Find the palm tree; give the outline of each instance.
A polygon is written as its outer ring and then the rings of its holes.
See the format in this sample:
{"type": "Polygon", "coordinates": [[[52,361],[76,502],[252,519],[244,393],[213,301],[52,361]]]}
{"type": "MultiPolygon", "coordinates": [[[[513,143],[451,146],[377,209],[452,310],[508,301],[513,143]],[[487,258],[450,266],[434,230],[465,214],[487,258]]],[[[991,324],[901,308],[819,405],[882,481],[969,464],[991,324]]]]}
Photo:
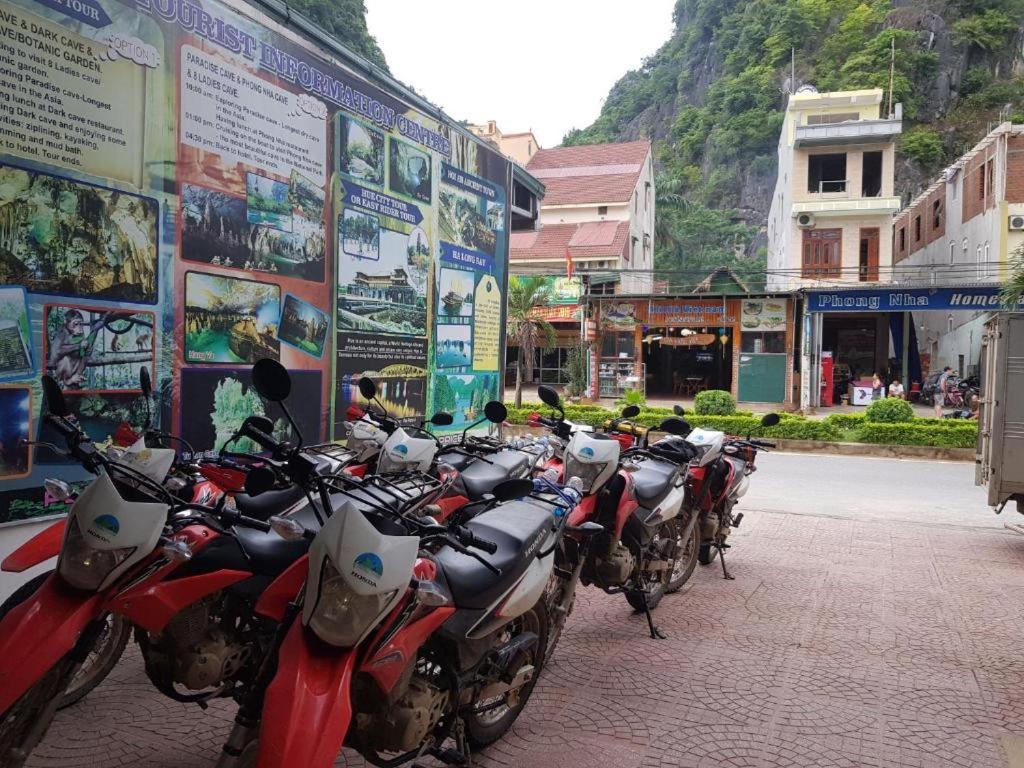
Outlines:
{"type": "Polygon", "coordinates": [[[655,242],[657,246],[668,249],[679,245],[675,227],[675,214],[685,212],[690,208],[690,201],[686,199],[682,193],[683,185],[682,179],[661,172],[656,178],[655,211],[655,242]]]}
{"type": "Polygon", "coordinates": [[[1005,307],[1011,310],[1019,310],[1021,302],[1024,301],[1024,245],[1017,248],[1011,256],[1010,265],[1010,277],[1004,284],[1002,290],[1002,300],[1005,307]]]}
{"type": "Polygon", "coordinates": [[[518,345],[514,404],[517,409],[522,406],[522,387],[524,375],[529,379],[533,374],[534,353],[536,349],[549,350],[554,347],[556,335],[554,327],[547,321],[536,317],[535,310],[548,304],[550,300],[548,281],[541,277],[519,277],[513,276],[509,278],[508,312],[508,337],[511,343],[518,345]]]}

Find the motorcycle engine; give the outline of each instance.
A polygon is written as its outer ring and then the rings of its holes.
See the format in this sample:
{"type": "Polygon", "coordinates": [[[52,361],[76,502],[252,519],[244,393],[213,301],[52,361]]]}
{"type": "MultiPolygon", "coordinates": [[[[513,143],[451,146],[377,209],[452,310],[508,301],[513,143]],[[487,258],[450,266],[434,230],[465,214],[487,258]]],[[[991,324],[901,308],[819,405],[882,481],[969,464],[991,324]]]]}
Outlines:
{"type": "Polygon", "coordinates": [[[419,748],[428,735],[433,730],[444,715],[449,705],[449,692],[441,690],[426,678],[417,674],[412,676],[407,687],[400,697],[384,710],[373,714],[361,713],[357,715],[356,726],[360,742],[375,752],[408,752],[419,748]]]}
{"type": "Polygon", "coordinates": [[[613,586],[625,583],[634,569],[636,561],[631,551],[619,541],[607,554],[596,559],[594,563],[594,582],[600,585],[613,586]]]}
{"type": "Polygon", "coordinates": [[[212,605],[218,597],[212,596],[190,606],[173,617],[161,634],[151,636],[142,645],[148,671],[158,685],[179,684],[192,691],[200,691],[220,684],[236,675],[249,658],[250,650],[247,645],[239,641],[232,628],[223,626],[218,618],[220,612],[212,605]]]}

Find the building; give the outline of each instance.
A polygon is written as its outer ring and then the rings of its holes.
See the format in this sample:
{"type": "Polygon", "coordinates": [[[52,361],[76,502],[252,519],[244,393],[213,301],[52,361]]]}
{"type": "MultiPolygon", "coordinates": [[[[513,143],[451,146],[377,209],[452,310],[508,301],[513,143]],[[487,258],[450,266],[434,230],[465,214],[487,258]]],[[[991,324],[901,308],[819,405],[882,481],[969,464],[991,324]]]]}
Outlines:
{"type": "Polygon", "coordinates": [[[514,162],[525,167],[540,148],[539,144],[532,131],[513,133],[503,133],[493,120],[480,124],[467,124],[466,128],[478,137],[488,142],[514,162]]]}
{"type": "MultiPolygon", "coordinates": [[[[1008,258],[1024,244],[1024,125],[1005,122],[994,129],[971,150],[950,166],[894,220],[894,258],[897,278],[904,284],[992,286],[1005,278],[1008,258]]],[[[915,313],[914,324],[919,350],[928,370],[935,371],[949,365],[964,376],[977,373],[981,348],[983,321],[992,305],[957,302],[942,312],[915,313]]]]}
{"type": "Polygon", "coordinates": [[[882,89],[819,93],[810,85],[789,96],[779,142],[777,182],[768,220],[768,290],[788,290],[840,282],[883,282],[889,280],[892,262],[892,217],[900,208],[900,199],[894,195],[895,142],[901,131],[901,105],[897,104],[891,114],[886,114],[882,89]]]}
{"type": "Polygon", "coordinates": [[[655,190],[651,142],[645,140],[634,142],[544,149],[536,152],[526,169],[546,187],[540,213],[540,230],[535,237],[522,236],[512,241],[510,253],[510,270],[534,272],[548,270],[550,274],[565,274],[567,253],[572,260],[574,270],[580,273],[608,271],[608,275],[588,279],[589,292],[593,293],[600,282],[608,283],[607,292],[650,293],[654,252],[655,190]],[[633,271],[619,279],[618,271],[633,271]]]}
{"type": "Polygon", "coordinates": [[[396,268],[392,272],[386,273],[371,274],[357,271],[353,279],[351,293],[354,295],[401,304],[411,305],[415,303],[416,293],[409,281],[407,272],[401,268],[396,268]]]}

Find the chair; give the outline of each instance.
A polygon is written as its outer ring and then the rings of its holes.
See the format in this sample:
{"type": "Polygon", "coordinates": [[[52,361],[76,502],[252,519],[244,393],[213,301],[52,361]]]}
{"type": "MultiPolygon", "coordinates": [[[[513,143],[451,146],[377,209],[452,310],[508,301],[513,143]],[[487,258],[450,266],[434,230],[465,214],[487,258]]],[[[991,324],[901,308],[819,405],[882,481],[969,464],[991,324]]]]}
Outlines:
{"type": "Polygon", "coordinates": [[[914,381],[907,396],[910,402],[920,402],[922,390],[920,382],[914,381]]]}

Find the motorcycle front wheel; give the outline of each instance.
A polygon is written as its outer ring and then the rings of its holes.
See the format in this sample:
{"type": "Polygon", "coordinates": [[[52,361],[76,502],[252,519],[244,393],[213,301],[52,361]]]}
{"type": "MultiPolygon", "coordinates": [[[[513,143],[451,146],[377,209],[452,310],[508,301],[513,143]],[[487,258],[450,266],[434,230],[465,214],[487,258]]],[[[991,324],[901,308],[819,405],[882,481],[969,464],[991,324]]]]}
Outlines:
{"type": "MultiPolygon", "coordinates": [[[[82,699],[102,682],[117,664],[126,646],[131,634],[131,625],[123,616],[108,614],[106,618],[106,624],[98,640],[86,660],[71,680],[61,699],[58,708],[63,709],[82,699]]],[[[9,596],[0,607],[0,621],[10,611],[33,595],[52,573],[51,571],[39,575],[27,582],[9,596]]]]}
{"type": "Polygon", "coordinates": [[[701,547],[699,525],[694,525],[688,538],[684,542],[681,536],[685,533],[686,521],[678,517],[669,524],[674,526],[677,536],[677,543],[680,548],[680,552],[674,563],[666,589],[666,593],[673,593],[677,591],[689,580],[697,564],[701,547]]]}
{"type": "Polygon", "coordinates": [[[543,598],[534,607],[501,630],[498,643],[503,644],[526,632],[533,632],[539,639],[523,663],[533,665],[533,676],[518,688],[498,696],[483,698],[483,689],[469,706],[469,711],[463,718],[470,747],[474,750],[483,748],[495,742],[507,732],[522,711],[531,695],[543,664],[549,625],[548,618],[543,598]]]}

